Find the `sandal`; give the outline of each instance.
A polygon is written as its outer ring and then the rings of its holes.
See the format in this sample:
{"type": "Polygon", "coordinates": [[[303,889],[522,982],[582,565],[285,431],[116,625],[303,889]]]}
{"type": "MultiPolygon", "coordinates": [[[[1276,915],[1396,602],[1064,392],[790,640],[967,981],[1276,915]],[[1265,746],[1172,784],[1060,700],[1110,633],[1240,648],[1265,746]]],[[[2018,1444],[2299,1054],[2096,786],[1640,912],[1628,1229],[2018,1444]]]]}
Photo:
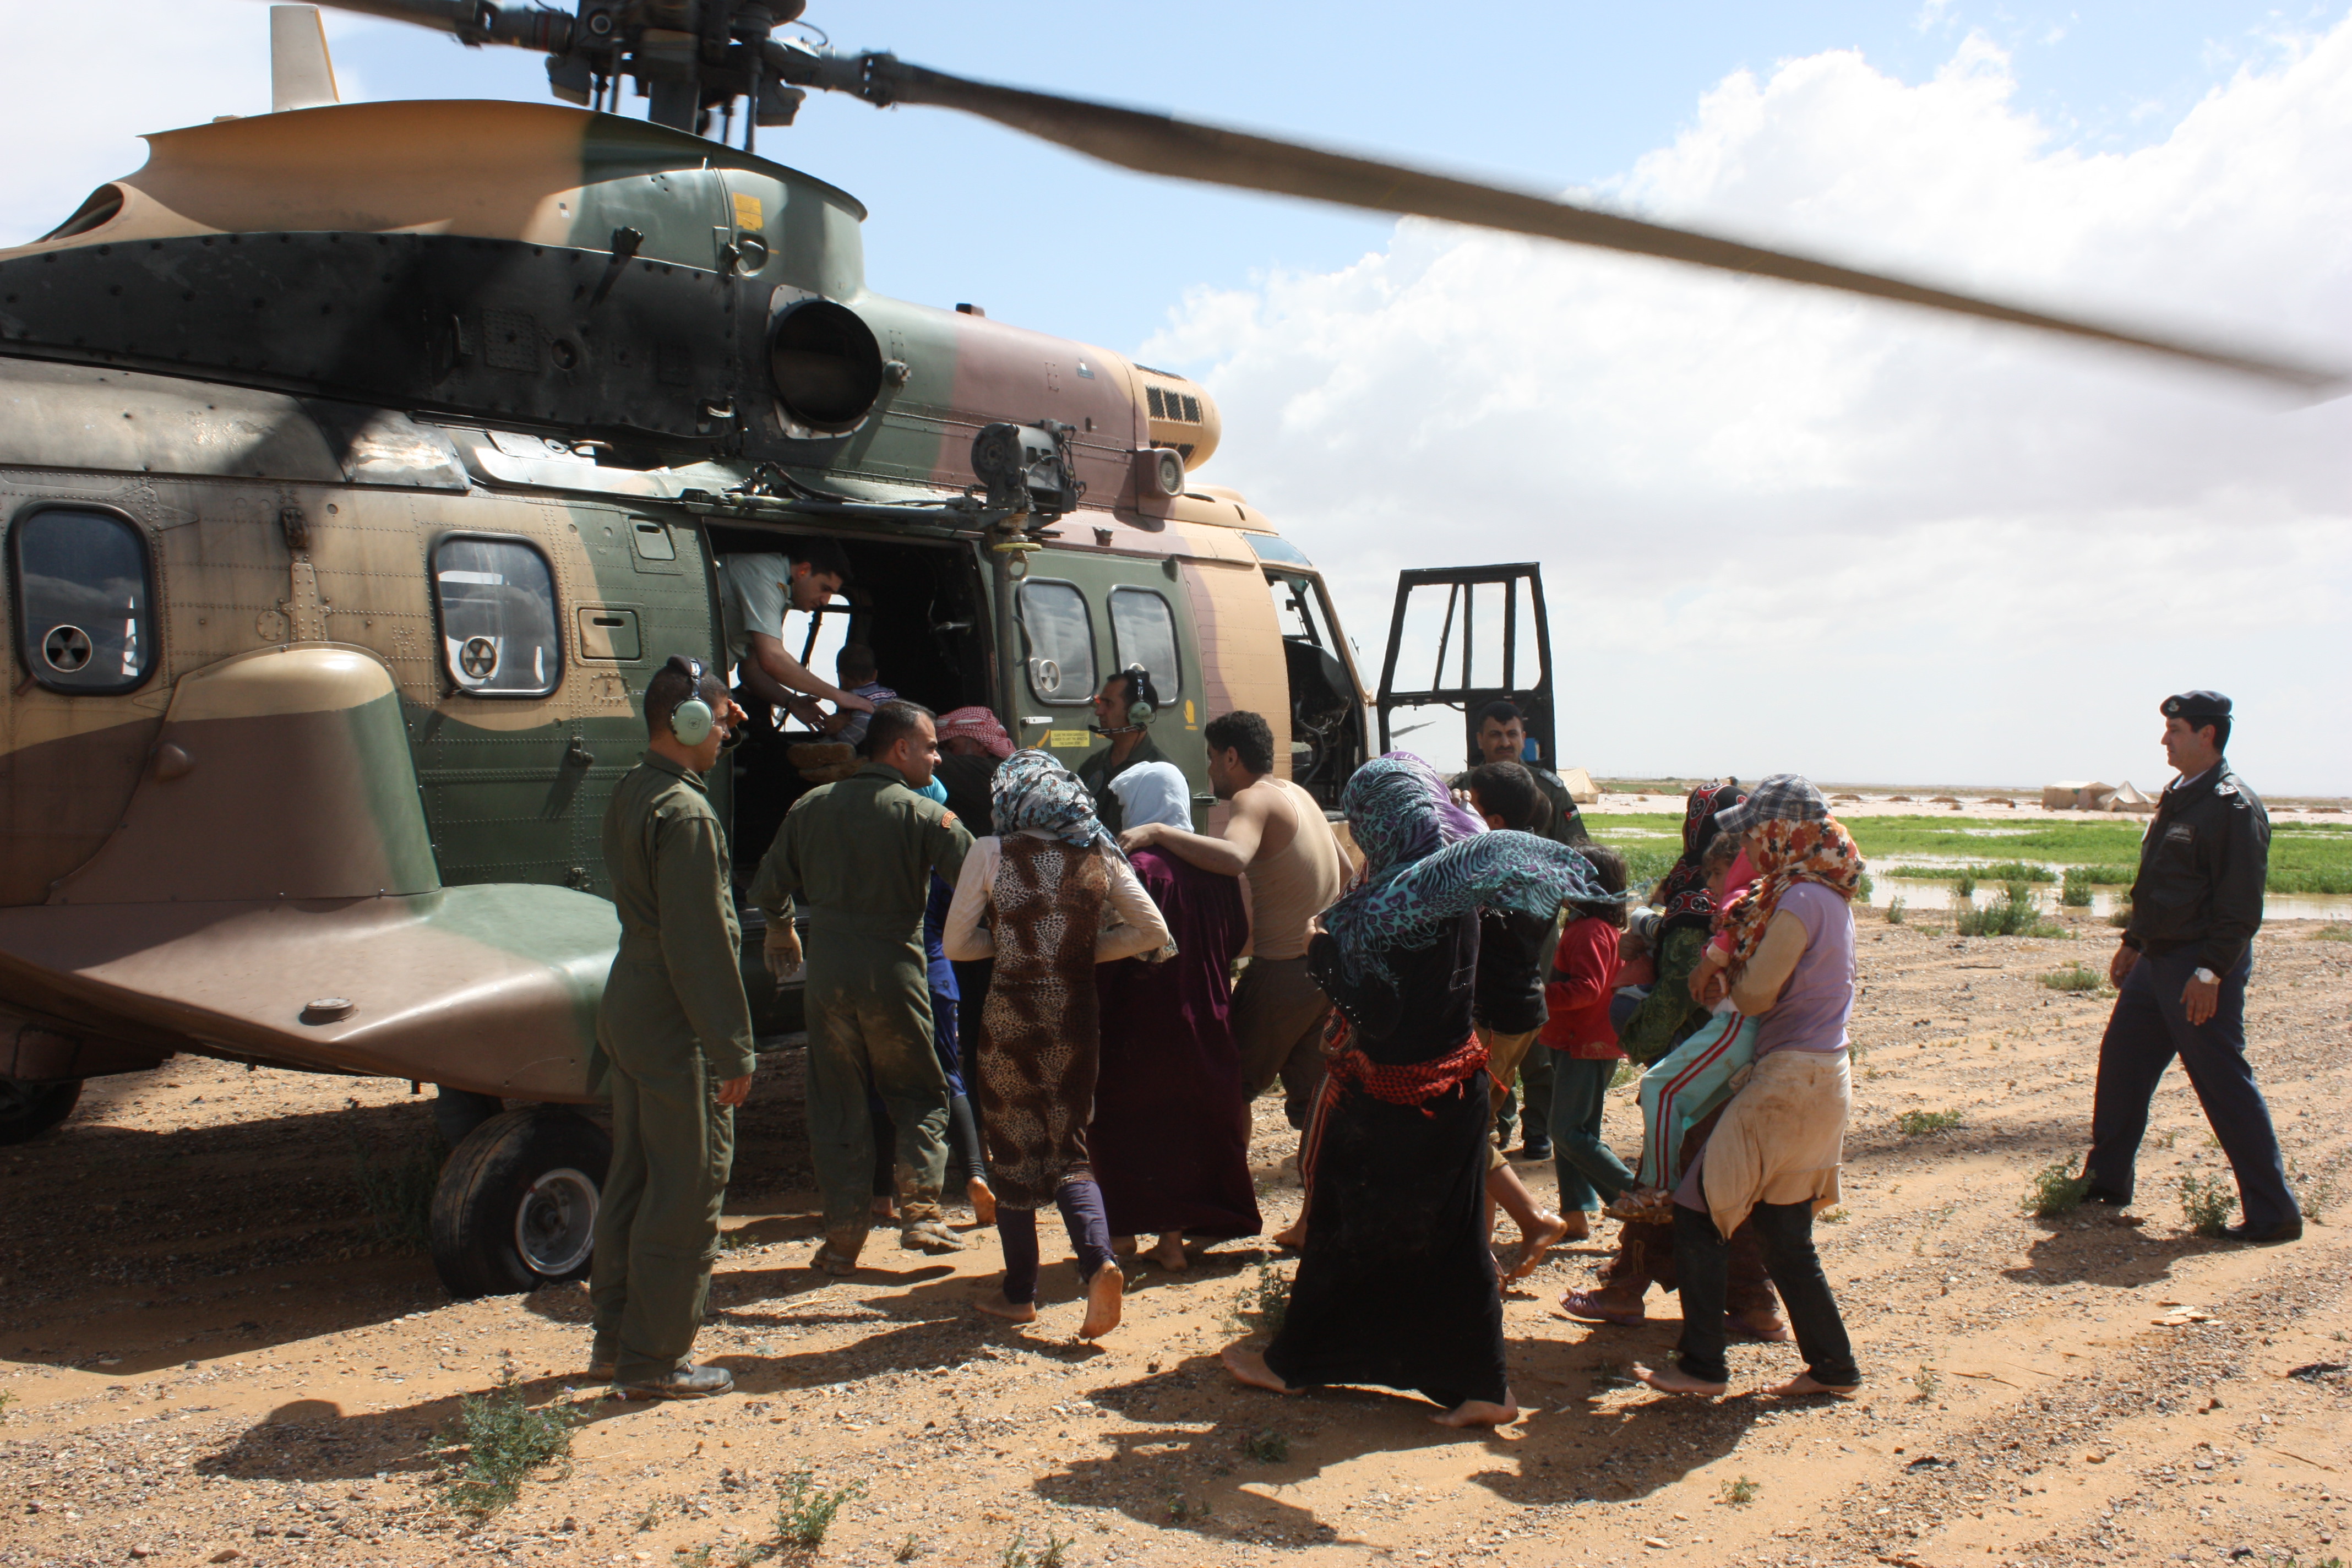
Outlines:
{"type": "Polygon", "coordinates": [[[907,1225],[900,1233],[900,1244],[903,1248],[934,1254],[962,1251],[966,1245],[965,1240],[949,1229],[942,1220],[928,1218],[907,1225]]]}

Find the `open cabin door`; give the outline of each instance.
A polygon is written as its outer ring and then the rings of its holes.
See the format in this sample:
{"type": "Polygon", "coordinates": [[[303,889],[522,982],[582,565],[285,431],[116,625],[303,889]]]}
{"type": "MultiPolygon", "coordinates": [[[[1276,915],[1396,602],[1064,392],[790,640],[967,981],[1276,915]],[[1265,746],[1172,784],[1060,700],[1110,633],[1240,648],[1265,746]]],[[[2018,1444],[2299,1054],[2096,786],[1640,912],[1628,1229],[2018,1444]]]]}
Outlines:
{"type": "Polygon", "coordinates": [[[1531,762],[1558,770],[1548,616],[1538,563],[1408,570],[1400,574],[1377,699],[1381,751],[1390,751],[1416,731],[1436,728],[1444,721],[1433,709],[1460,713],[1462,752],[1440,755],[1443,729],[1413,746],[1444,772],[1477,761],[1476,726],[1479,710],[1493,700],[1511,700],[1524,712],[1531,762]],[[1404,709],[1406,721],[1392,728],[1392,715],[1404,709]]]}

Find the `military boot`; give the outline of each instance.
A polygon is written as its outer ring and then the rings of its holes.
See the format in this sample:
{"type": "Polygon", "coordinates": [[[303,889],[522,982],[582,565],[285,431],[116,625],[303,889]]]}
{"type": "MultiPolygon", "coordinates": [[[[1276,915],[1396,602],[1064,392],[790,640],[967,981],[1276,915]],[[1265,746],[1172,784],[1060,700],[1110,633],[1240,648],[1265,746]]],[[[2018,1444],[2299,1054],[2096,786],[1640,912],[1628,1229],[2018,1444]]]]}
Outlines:
{"type": "Polygon", "coordinates": [[[862,1226],[827,1233],[824,1241],[812,1259],[811,1267],[822,1273],[837,1277],[850,1275],[856,1268],[857,1257],[866,1238],[866,1227],[862,1226]]]}
{"type": "Polygon", "coordinates": [[[625,1399],[696,1399],[732,1393],[734,1383],[730,1373],[720,1366],[682,1364],[665,1375],[625,1384],[620,1391],[625,1399]]]}

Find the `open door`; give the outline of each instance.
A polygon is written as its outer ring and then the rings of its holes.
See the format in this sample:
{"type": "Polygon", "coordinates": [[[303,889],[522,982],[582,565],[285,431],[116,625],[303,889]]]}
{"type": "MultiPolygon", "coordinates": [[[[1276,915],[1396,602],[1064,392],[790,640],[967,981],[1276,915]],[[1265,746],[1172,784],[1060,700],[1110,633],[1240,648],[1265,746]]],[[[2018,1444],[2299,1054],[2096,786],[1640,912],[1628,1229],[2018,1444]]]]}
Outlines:
{"type": "MultiPolygon", "coordinates": [[[[1404,737],[1444,722],[1442,713],[1412,710],[1448,710],[1459,714],[1464,760],[1476,761],[1476,715],[1489,702],[1508,699],[1525,713],[1530,761],[1558,771],[1548,618],[1538,563],[1408,570],[1400,574],[1377,700],[1381,751],[1390,751],[1404,737]],[[1392,727],[1392,715],[1405,710],[1408,721],[1392,727]]],[[[1454,757],[1432,754],[1433,764],[1450,770],[1454,757]]],[[[1433,735],[1415,749],[1435,751],[1433,735]]]]}

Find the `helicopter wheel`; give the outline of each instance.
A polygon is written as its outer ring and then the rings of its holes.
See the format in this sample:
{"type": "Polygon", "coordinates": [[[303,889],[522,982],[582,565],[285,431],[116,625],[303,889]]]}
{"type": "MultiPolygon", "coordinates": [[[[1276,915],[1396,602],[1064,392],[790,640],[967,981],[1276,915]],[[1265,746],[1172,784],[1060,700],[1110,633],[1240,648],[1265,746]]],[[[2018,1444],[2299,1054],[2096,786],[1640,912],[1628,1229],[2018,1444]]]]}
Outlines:
{"type": "Polygon", "coordinates": [[[71,1113],[82,1090],[82,1079],[36,1083],[0,1077],[0,1146],[26,1142],[55,1128],[71,1113]]]}
{"type": "Polygon", "coordinates": [[[436,1271],[452,1295],[461,1300],[527,1292],[545,1284],[584,1278],[590,1269],[599,1195],[610,1162],[611,1143],[602,1130],[569,1108],[541,1105],[505,1111],[483,1122],[459,1142],[445,1164],[431,1210],[431,1249],[436,1271]]]}

